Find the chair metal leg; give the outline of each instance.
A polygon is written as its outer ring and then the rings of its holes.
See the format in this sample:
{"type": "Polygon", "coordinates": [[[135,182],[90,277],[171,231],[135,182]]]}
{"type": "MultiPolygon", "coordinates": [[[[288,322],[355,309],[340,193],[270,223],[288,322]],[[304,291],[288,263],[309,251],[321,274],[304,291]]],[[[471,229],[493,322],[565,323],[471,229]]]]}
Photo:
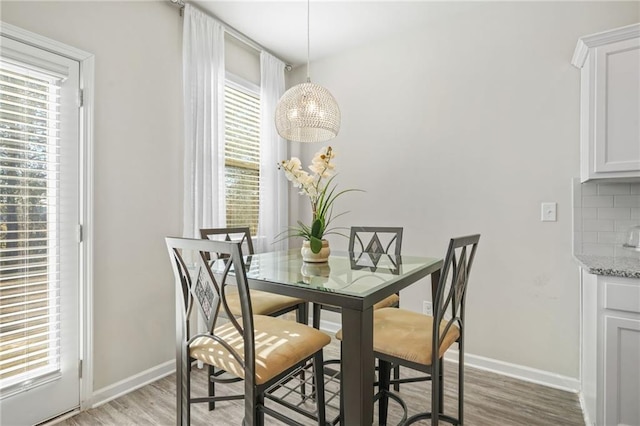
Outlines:
{"type": "Polygon", "coordinates": [[[177,411],[176,422],[177,426],[188,426],[190,423],[190,393],[191,359],[186,350],[186,345],[181,345],[178,362],[176,364],[176,383],[177,411]]]}
{"type": "MultiPolygon", "coordinates": [[[[208,393],[209,397],[214,397],[215,395],[215,383],[210,379],[215,376],[216,370],[215,372],[215,367],[211,365],[208,365],[208,393]]],[[[215,401],[209,401],[208,403],[208,407],[209,411],[211,411],[215,409],[215,401]]]]}
{"type": "Polygon", "coordinates": [[[254,426],[258,423],[257,416],[258,412],[257,408],[258,394],[256,387],[253,383],[250,376],[245,378],[244,383],[244,413],[243,426],[254,426]]]}
{"type": "Polygon", "coordinates": [[[265,393],[261,392],[256,396],[256,402],[255,407],[256,411],[255,420],[256,420],[255,425],[258,426],[264,426],[265,424],[264,416],[265,416],[264,412],[260,407],[264,406],[265,401],[264,400],[264,394],[265,393]]]}
{"type": "Polygon", "coordinates": [[[384,361],[381,358],[379,361],[379,390],[380,394],[379,405],[379,426],[386,426],[387,422],[388,410],[388,402],[389,398],[388,394],[390,385],[391,363],[384,361]]]}
{"type": "Polygon", "coordinates": [[[459,360],[458,367],[459,365],[458,378],[458,414],[459,426],[464,424],[463,414],[464,410],[464,346],[461,338],[459,345],[459,360]]]}
{"type": "Polygon", "coordinates": [[[442,358],[439,361],[439,384],[438,388],[439,396],[439,413],[444,413],[444,362],[442,358]]]}
{"type": "Polygon", "coordinates": [[[441,406],[440,400],[441,398],[440,387],[441,389],[440,382],[442,378],[440,371],[441,364],[438,360],[438,362],[433,363],[432,368],[433,368],[432,372],[431,405],[431,426],[438,426],[439,422],[440,404],[441,406]]]}
{"type": "Polygon", "coordinates": [[[190,425],[190,412],[191,400],[190,387],[192,366],[191,363],[191,357],[187,356],[188,361],[186,368],[186,382],[184,387],[184,391],[185,395],[183,398],[184,403],[183,409],[186,415],[187,423],[185,424],[190,425]]]}
{"type": "MultiPolygon", "coordinates": [[[[296,314],[296,322],[303,324],[308,324],[308,303],[305,302],[297,305],[296,314]]],[[[305,369],[302,369],[300,373],[300,390],[302,398],[304,399],[306,395],[306,391],[305,378],[306,378],[305,369]]]]}
{"type": "MultiPolygon", "coordinates": [[[[176,320],[177,327],[176,332],[176,426],[186,426],[190,424],[190,359],[186,343],[183,339],[186,330],[189,326],[189,321],[183,322],[178,309],[176,320]]],[[[180,307],[179,301],[176,306],[180,307]]],[[[177,295],[177,300],[181,296],[177,295]]]]}
{"type": "MultiPolygon", "coordinates": [[[[400,367],[401,366],[397,365],[393,368],[393,376],[396,381],[400,379],[400,367]]],[[[400,385],[400,384],[401,383],[398,382],[394,383],[394,389],[395,391],[399,391],[400,385]]]]}

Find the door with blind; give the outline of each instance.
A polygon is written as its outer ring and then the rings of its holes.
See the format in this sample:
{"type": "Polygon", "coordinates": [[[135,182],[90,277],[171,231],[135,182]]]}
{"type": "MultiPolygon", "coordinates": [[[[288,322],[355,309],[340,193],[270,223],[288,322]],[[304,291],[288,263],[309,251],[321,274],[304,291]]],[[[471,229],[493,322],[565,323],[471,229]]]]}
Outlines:
{"type": "Polygon", "coordinates": [[[78,232],[80,220],[79,119],[79,63],[75,61],[2,36],[0,50],[0,425],[30,425],[38,423],[78,407],[80,398],[79,387],[79,329],[80,241],[78,232]]]}

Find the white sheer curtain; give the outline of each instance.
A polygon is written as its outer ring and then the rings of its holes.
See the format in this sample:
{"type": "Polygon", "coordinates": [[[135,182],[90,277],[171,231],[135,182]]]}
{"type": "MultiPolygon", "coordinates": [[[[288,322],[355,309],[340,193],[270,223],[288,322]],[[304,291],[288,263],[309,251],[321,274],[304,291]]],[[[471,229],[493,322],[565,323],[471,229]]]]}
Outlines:
{"type": "Polygon", "coordinates": [[[261,90],[260,94],[261,106],[260,201],[258,233],[262,237],[257,240],[257,251],[285,250],[288,246],[288,240],[274,242],[276,235],[285,230],[288,225],[288,190],[287,181],[281,171],[277,170],[277,164],[282,160],[287,159],[287,146],[285,140],[278,135],[274,121],[276,105],[279,99],[285,90],[284,77],[285,64],[264,50],[261,54],[261,90]]]}
{"type": "Polygon", "coordinates": [[[224,166],[224,91],[225,77],[224,54],[224,28],[219,22],[187,3],[185,7],[183,33],[183,78],[185,139],[184,168],[183,237],[199,238],[199,229],[203,227],[215,227],[226,226],[226,216],[224,166]]]}

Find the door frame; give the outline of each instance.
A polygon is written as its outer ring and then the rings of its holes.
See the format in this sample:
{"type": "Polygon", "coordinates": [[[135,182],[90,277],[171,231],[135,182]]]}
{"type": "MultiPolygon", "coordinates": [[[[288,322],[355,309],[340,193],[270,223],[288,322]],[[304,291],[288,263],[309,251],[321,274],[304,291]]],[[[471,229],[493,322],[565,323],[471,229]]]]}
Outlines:
{"type": "Polygon", "coordinates": [[[93,298],[93,213],[94,206],[93,193],[94,162],[93,158],[94,148],[94,109],[95,55],[1,21],[0,22],[0,34],[6,37],[77,61],[80,65],[79,83],[81,91],[78,95],[79,113],[79,155],[80,205],[78,235],[82,242],[80,250],[80,285],[79,292],[80,308],[79,357],[81,361],[80,367],[80,410],[84,411],[92,406],[93,392],[93,298]]]}

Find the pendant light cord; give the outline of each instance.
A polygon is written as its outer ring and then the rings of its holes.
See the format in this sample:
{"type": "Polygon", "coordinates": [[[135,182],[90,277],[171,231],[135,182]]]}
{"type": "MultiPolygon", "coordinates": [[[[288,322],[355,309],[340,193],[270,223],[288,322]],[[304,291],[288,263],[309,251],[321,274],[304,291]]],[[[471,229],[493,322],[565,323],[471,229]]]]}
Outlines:
{"type": "Polygon", "coordinates": [[[310,0],[307,0],[307,82],[310,82],[310,28],[310,0]]]}

